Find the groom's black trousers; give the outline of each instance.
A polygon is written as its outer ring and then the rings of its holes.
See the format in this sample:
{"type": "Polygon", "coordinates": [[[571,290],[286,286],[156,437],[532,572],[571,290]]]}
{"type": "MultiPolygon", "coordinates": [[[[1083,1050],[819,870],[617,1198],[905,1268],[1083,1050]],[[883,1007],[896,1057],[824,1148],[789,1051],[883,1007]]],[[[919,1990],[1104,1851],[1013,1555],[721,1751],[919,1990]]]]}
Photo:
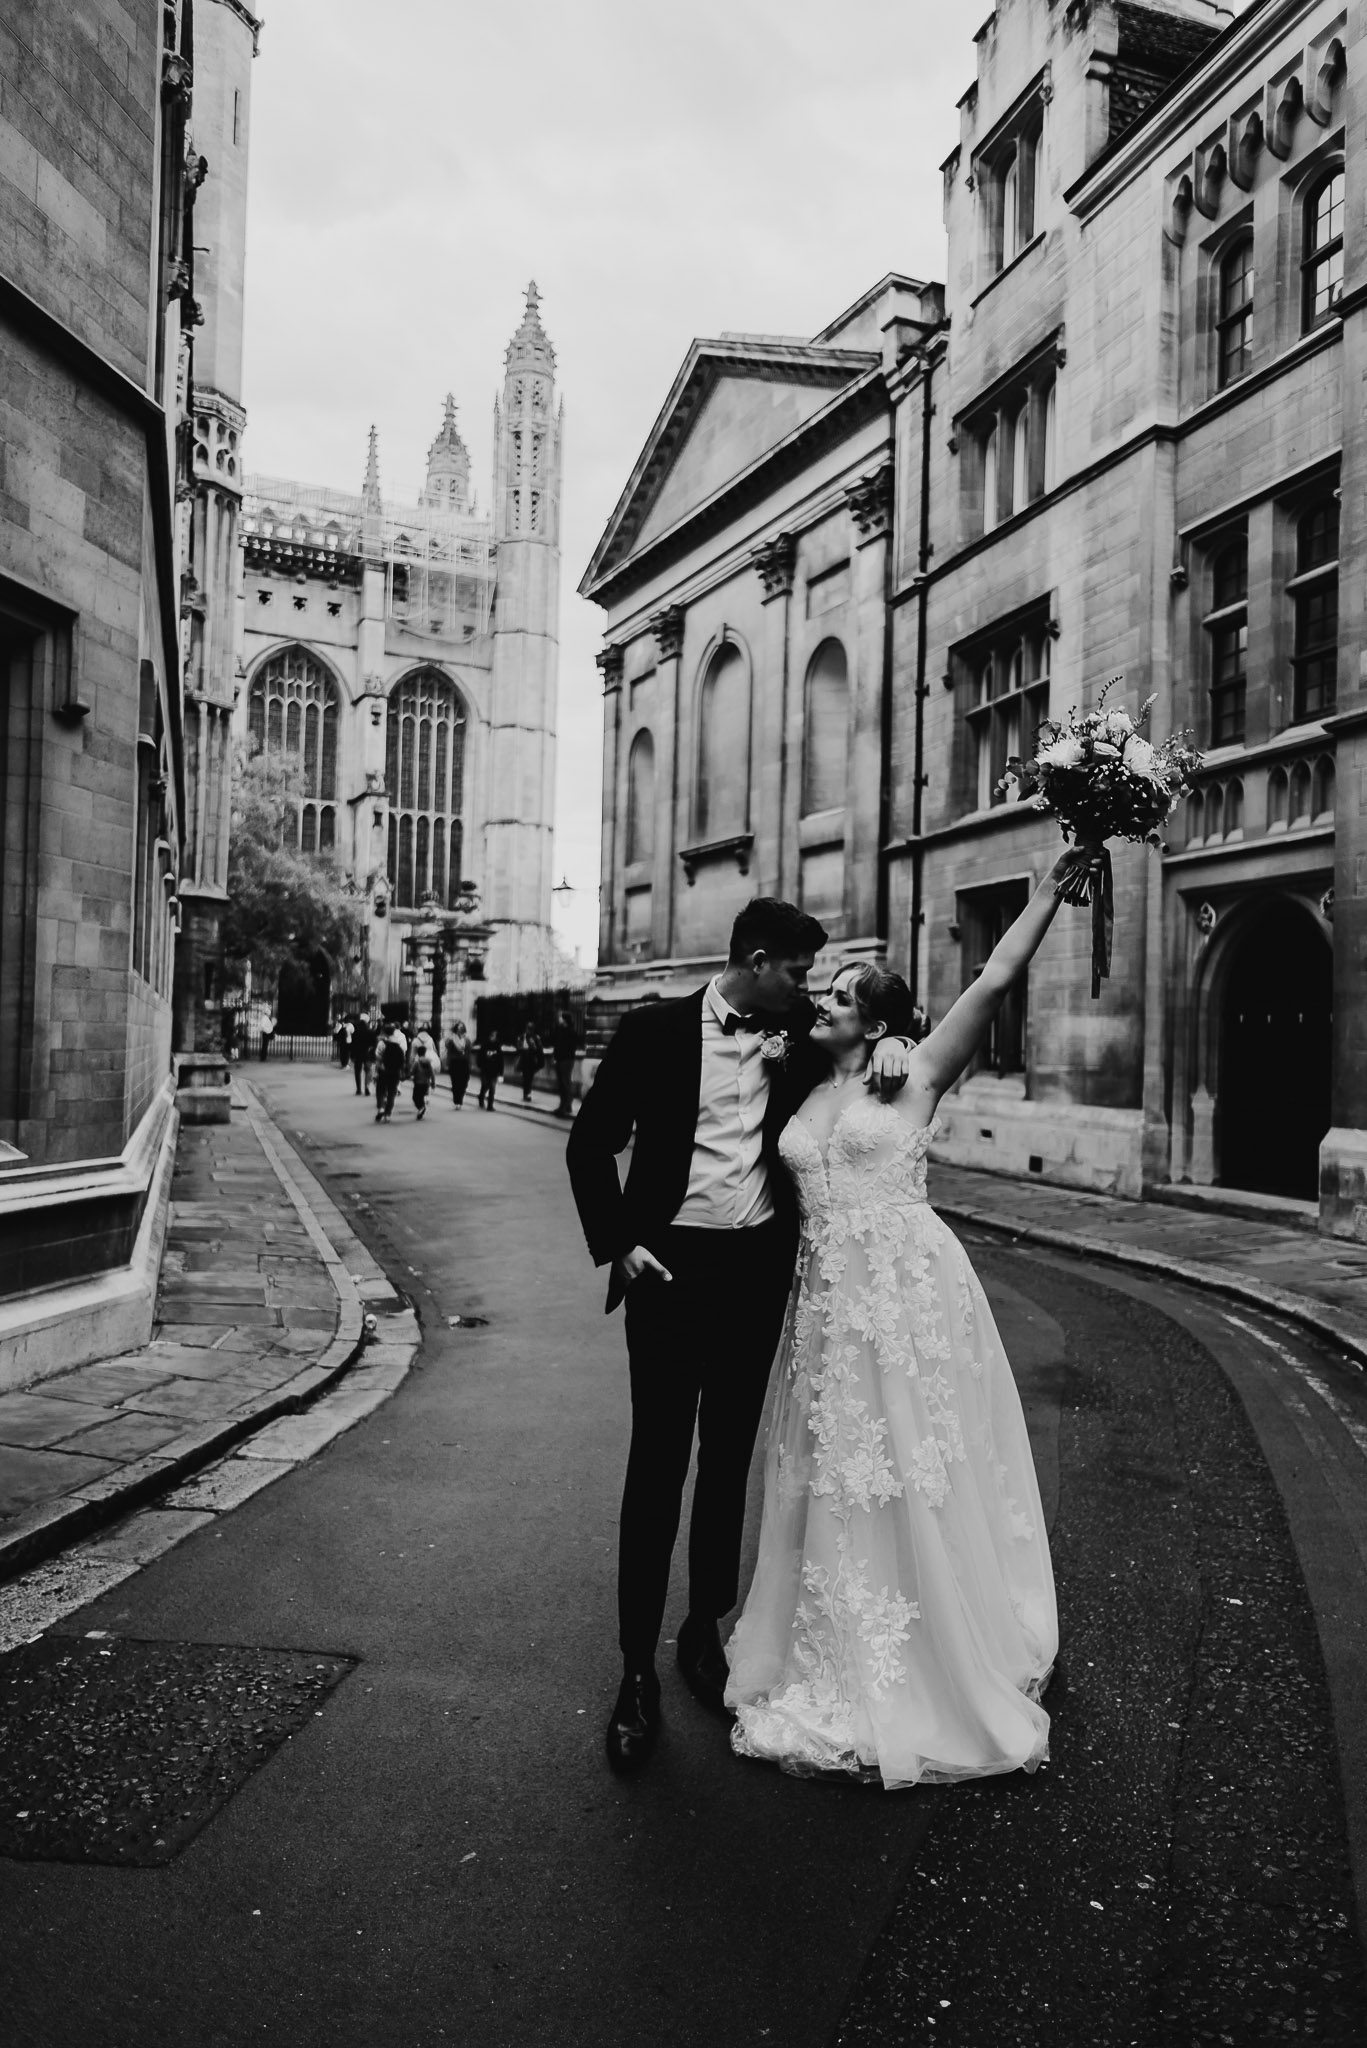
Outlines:
{"type": "Polygon", "coordinates": [[[700,1448],[689,1538],[689,1612],[718,1619],[736,1604],[749,1464],[793,1274],[795,1249],[791,1231],[773,1221],[750,1228],[730,1231],[672,1227],[649,1246],[674,1278],[668,1284],[648,1272],[631,1285],[625,1299],[632,1407],[631,1446],[621,1511],[619,1553],[620,1642],[626,1667],[637,1670],[652,1663],[661,1628],[696,1420],[700,1448]]]}

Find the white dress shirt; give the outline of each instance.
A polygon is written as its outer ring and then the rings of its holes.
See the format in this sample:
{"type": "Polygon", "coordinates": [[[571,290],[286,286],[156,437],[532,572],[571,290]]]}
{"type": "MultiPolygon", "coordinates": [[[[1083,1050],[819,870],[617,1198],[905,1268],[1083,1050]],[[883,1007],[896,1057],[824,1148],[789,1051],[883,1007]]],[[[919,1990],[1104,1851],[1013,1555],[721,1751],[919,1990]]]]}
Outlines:
{"type": "Polygon", "coordinates": [[[748,1228],[769,1220],[775,1214],[762,1152],[762,1129],[768,1102],[770,1072],[759,1051],[765,1034],[759,1031],[725,1031],[724,1019],[737,1014],[721,995],[715,978],[704,992],[701,1021],[702,1052],[698,1115],[687,1193],[675,1221],[685,1227],[721,1229],[748,1228]]]}

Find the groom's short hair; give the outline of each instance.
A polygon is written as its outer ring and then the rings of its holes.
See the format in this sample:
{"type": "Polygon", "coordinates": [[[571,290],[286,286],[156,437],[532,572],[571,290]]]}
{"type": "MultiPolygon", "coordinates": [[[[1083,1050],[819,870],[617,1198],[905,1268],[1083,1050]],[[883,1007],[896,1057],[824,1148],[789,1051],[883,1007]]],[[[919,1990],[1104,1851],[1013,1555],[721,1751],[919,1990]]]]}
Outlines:
{"type": "Polygon", "coordinates": [[[748,902],[737,916],[731,932],[729,959],[731,963],[742,963],[759,949],[775,959],[794,959],[820,951],[827,941],[827,931],[816,919],[785,900],[758,896],[748,902]]]}

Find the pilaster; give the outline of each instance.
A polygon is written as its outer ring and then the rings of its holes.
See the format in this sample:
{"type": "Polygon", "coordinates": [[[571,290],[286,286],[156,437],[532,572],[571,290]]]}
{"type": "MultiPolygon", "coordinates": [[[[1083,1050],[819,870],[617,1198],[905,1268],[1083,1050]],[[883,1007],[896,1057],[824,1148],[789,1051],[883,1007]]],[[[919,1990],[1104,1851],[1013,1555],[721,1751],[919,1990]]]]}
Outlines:
{"type": "Polygon", "coordinates": [[[677,854],[683,828],[679,815],[680,784],[683,780],[680,729],[682,704],[680,672],[686,614],[680,606],[669,606],[654,615],[650,622],[657,653],[656,681],[657,685],[655,878],[652,903],[652,947],[657,958],[671,958],[674,943],[676,891],[680,882],[677,854]]]}
{"type": "Polygon", "coordinates": [[[795,536],[782,532],[753,550],[750,558],[762,587],[764,615],[760,674],[756,676],[752,701],[760,721],[755,734],[755,767],[752,773],[757,893],[786,895],[785,872],[796,868],[796,817],[789,818],[789,762],[800,763],[800,749],[790,757],[787,741],[789,672],[790,607],[797,551],[795,536]]]}
{"type": "Polygon", "coordinates": [[[878,844],[879,796],[883,771],[882,702],[886,664],[890,660],[889,565],[894,516],[893,463],[888,458],[846,488],[845,497],[854,533],[851,609],[852,640],[848,650],[851,717],[846,807],[845,902],[848,937],[873,933],[876,926],[880,848],[878,844]]]}
{"type": "MultiPolygon", "coordinates": [[[[624,659],[622,648],[611,646],[601,649],[595,660],[604,681],[602,786],[605,793],[618,788],[624,659]]],[[[604,805],[604,822],[600,852],[601,863],[599,960],[606,963],[616,960],[617,838],[621,809],[614,803],[604,805]]]]}

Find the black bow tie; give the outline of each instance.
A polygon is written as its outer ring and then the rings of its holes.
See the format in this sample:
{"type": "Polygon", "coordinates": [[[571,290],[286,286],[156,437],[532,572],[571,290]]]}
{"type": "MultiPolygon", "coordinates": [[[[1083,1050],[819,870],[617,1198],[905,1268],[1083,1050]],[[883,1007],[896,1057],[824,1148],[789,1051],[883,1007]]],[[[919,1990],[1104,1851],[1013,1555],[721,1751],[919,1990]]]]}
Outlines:
{"type": "Polygon", "coordinates": [[[722,1021],[722,1027],[725,1035],[733,1035],[740,1032],[757,1033],[766,1030],[764,1023],[753,1015],[741,1015],[730,1011],[722,1021]]]}

